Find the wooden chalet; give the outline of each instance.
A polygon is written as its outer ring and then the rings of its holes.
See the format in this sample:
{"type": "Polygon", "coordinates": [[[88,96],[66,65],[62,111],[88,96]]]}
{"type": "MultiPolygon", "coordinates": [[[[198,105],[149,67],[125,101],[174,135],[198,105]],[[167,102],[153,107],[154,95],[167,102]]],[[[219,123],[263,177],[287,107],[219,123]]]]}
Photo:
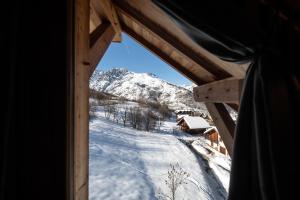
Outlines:
{"type": "Polygon", "coordinates": [[[225,155],[228,155],[228,152],[221,137],[220,136],[216,128],[217,127],[210,127],[204,131],[203,134],[206,140],[210,141],[210,146],[215,149],[221,153],[225,155]]]}
{"type": "Polygon", "coordinates": [[[195,112],[191,110],[176,110],[175,112],[176,116],[176,120],[177,122],[185,116],[194,116],[195,114],[195,112]]]}
{"type": "Polygon", "coordinates": [[[192,110],[176,110],[175,113],[177,115],[190,115],[190,116],[194,115],[195,112],[192,110]]]}
{"type": "Polygon", "coordinates": [[[204,132],[208,127],[210,127],[209,123],[204,119],[202,117],[196,116],[183,116],[182,119],[181,117],[177,123],[177,124],[180,128],[180,130],[193,134],[200,134],[204,132]]]}

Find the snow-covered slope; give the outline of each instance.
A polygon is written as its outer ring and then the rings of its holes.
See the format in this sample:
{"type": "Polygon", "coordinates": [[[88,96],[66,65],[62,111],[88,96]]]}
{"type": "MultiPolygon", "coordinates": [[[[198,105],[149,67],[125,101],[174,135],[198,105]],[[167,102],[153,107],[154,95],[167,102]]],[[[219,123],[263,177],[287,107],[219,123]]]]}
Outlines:
{"type": "MultiPolygon", "coordinates": [[[[220,179],[211,172],[210,168],[204,160],[197,157],[184,143],[179,141],[187,136],[180,132],[173,134],[173,129],[176,123],[172,121],[164,122],[161,128],[156,132],[145,132],[125,127],[105,119],[103,112],[101,108],[96,111],[97,117],[90,121],[90,125],[89,168],[89,200],[154,200],[157,195],[161,192],[170,195],[169,191],[165,183],[171,164],[179,163],[183,170],[190,174],[185,184],[179,187],[176,195],[177,199],[193,200],[195,199],[218,200],[226,199],[227,193],[220,179]]],[[[223,175],[227,181],[229,173],[223,175]]]]}
{"type": "Polygon", "coordinates": [[[167,82],[160,79],[153,74],[147,73],[134,73],[122,68],[114,68],[106,72],[97,70],[95,71],[90,80],[90,88],[94,89],[98,91],[102,91],[110,93],[115,95],[120,96],[133,100],[137,100],[141,98],[149,100],[157,101],[161,103],[167,103],[171,108],[176,109],[195,108],[201,110],[205,112],[206,109],[204,105],[200,103],[196,103],[193,99],[192,91],[187,89],[167,82]]]}

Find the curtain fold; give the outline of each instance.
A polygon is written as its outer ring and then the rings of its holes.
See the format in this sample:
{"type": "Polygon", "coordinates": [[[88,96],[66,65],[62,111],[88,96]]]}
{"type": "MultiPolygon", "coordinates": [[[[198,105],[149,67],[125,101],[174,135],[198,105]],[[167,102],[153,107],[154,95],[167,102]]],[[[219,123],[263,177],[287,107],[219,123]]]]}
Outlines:
{"type": "Polygon", "coordinates": [[[216,0],[202,1],[200,5],[198,1],[191,1],[187,3],[183,0],[153,0],[156,4],[170,16],[177,25],[197,43],[211,53],[226,61],[235,62],[247,62],[251,60],[256,50],[260,48],[261,44],[261,41],[265,39],[265,32],[257,21],[257,12],[261,12],[255,2],[256,1],[241,0],[238,4],[235,0],[221,1],[216,0]]]}
{"type": "MultiPolygon", "coordinates": [[[[245,199],[262,199],[266,200],[291,199],[297,194],[297,188],[291,182],[299,179],[298,164],[300,160],[298,147],[299,137],[299,131],[298,127],[300,110],[300,74],[293,69],[296,63],[288,61],[287,58],[277,56],[279,55],[266,54],[257,59],[251,66],[247,74],[237,123],[232,164],[229,197],[227,198],[232,200],[245,199]]],[[[299,62],[296,66],[300,66],[299,62]]]]}

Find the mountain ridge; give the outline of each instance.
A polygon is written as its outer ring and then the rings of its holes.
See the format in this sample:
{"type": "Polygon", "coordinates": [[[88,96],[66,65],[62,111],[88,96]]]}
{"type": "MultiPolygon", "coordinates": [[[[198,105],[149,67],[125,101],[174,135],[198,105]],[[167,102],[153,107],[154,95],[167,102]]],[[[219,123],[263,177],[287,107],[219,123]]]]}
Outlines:
{"type": "Polygon", "coordinates": [[[125,68],[113,68],[107,71],[95,70],[90,80],[90,88],[99,91],[105,92],[132,100],[145,99],[151,101],[157,101],[161,103],[165,103],[169,105],[173,109],[192,109],[207,112],[204,104],[200,103],[194,101],[192,91],[181,86],[175,85],[159,78],[155,74],[151,73],[138,73],[130,71],[125,68]]]}

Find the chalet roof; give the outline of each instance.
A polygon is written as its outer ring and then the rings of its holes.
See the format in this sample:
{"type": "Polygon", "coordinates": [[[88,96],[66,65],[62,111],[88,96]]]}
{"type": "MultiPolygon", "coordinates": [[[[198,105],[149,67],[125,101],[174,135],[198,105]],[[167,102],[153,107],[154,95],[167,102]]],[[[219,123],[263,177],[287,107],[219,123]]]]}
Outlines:
{"type": "Polygon", "coordinates": [[[186,116],[190,116],[186,114],[180,114],[178,115],[177,116],[177,120],[178,120],[186,116]]]}
{"type": "Polygon", "coordinates": [[[185,121],[189,128],[190,129],[202,129],[210,127],[209,123],[203,118],[198,116],[185,116],[177,123],[180,124],[184,121],[185,121]]]}
{"type": "Polygon", "coordinates": [[[185,112],[193,112],[193,110],[191,109],[187,109],[183,110],[177,110],[173,111],[176,113],[185,112]]]}
{"type": "Polygon", "coordinates": [[[206,134],[212,131],[212,130],[216,130],[214,131],[218,132],[217,128],[214,126],[212,126],[208,128],[202,133],[206,134]]]}

